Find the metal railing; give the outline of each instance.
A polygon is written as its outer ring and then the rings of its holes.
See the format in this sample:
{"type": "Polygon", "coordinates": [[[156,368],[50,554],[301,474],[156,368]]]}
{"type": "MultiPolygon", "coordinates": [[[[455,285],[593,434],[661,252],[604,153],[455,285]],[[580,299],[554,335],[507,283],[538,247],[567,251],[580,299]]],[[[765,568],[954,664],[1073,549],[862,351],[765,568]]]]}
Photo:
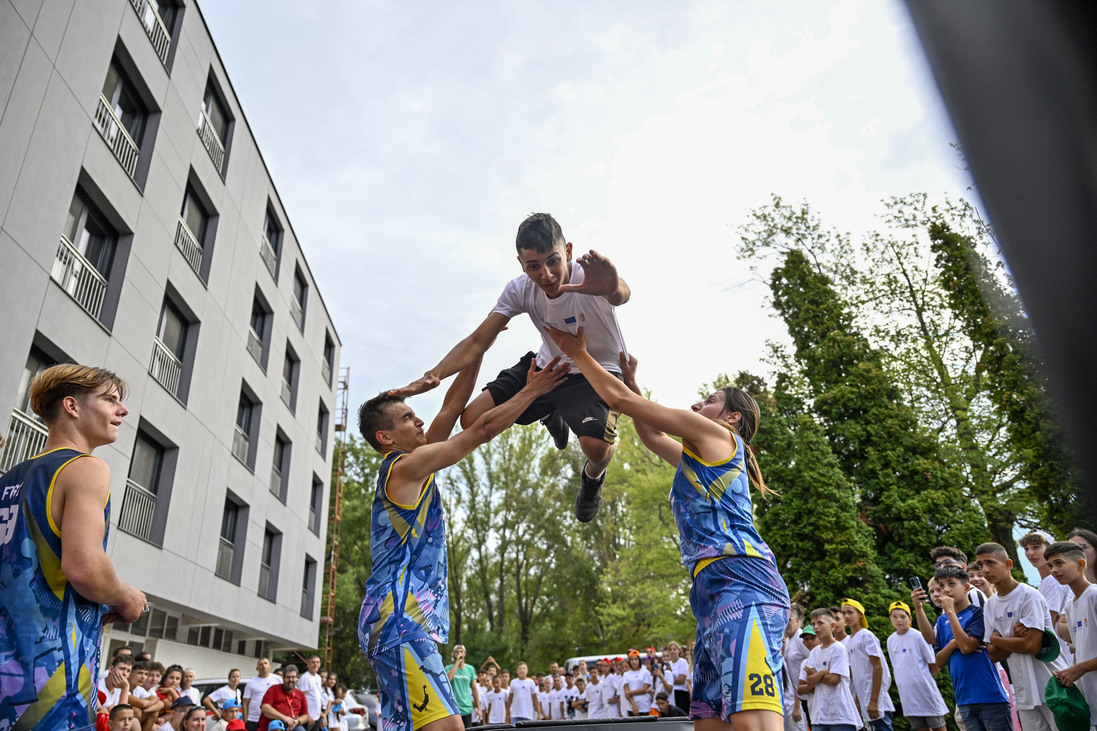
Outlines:
{"type": "Polygon", "coordinates": [[[265,233],[260,233],[260,251],[261,257],[270,273],[273,277],[275,275],[277,260],[277,256],[268,238],[265,233]]]}
{"type": "Polygon", "coordinates": [[[94,117],[94,125],[113,152],[119,162],[130,177],[134,177],[139,156],[139,148],[116,114],[110,102],[101,93],[94,117]]]}
{"type": "Polygon", "coordinates": [[[256,361],[261,364],[262,350],[262,339],[255,330],[249,326],[247,347],[249,352],[256,361]]]}
{"type": "Polygon", "coordinates": [[[269,565],[261,563],[259,571],[258,591],[258,595],[264,598],[271,599],[273,598],[269,596],[271,569],[269,565]]]}
{"type": "Polygon", "coordinates": [[[232,569],[235,550],[235,545],[221,536],[219,544],[217,559],[215,570],[216,575],[225,579],[232,580],[232,569]]]}
{"type": "Polygon", "coordinates": [[[141,21],[156,52],[162,63],[166,66],[171,42],[171,36],[156,8],[149,0],[130,0],[132,5],[141,21]]]}
{"type": "Polygon", "coordinates": [[[332,367],[330,363],[326,359],[322,363],[322,377],[325,383],[330,386],[331,385],[332,367]]]}
{"type": "Polygon", "coordinates": [[[158,338],[154,338],[154,344],[149,373],[173,395],[177,396],[182,372],[182,361],[158,338]]]}
{"type": "Polygon", "coordinates": [[[220,173],[222,170],[222,165],[224,158],[224,145],[205,110],[204,108],[200,112],[199,123],[197,131],[216,169],[220,173]]]}
{"type": "Polygon", "coordinates": [[[6,441],[0,452],[0,473],[6,472],[16,465],[40,453],[45,444],[48,434],[47,428],[33,416],[18,409],[13,409],[8,428],[4,436],[6,441]]]}
{"type": "Polygon", "coordinates": [[[279,465],[272,465],[270,488],[270,492],[275,495],[281,497],[282,475],[279,465]]]}
{"type": "Polygon", "coordinates": [[[301,304],[295,297],[291,297],[290,304],[290,310],[293,321],[297,324],[299,328],[303,330],[304,325],[303,314],[303,309],[301,304]]]}
{"type": "Polygon", "coordinates": [[[157,495],[132,480],[127,479],[123,502],[118,523],[120,529],[137,537],[146,540],[150,538],[153,519],[155,512],[157,495]]]}
{"type": "Polygon", "coordinates": [[[234,431],[232,446],[232,453],[238,459],[245,464],[247,463],[250,441],[249,437],[245,431],[237,424],[234,431]]]}
{"type": "Polygon", "coordinates": [[[182,216],[178,221],[175,239],[175,244],[195,273],[200,276],[200,271],[203,253],[203,248],[195,235],[191,231],[182,216]]]}
{"type": "Polygon", "coordinates": [[[281,398],[287,407],[292,408],[292,386],[290,382],[284,379],[281,381],[281,398]]]}
{"type": "Polygon", "coordinates": [[[99,319],[108,282],[66,237],[62,234],[51,274],[52,278],[90,314],[95,318],[99,319]]]}
{"type": "Polygon", "coordinates": [[[320,522],[319,517],[319,513],[315,505],[310,505],[309,510],[308,526],[311,531],[317,534],[319,533],[319,526],[320,522]]]}

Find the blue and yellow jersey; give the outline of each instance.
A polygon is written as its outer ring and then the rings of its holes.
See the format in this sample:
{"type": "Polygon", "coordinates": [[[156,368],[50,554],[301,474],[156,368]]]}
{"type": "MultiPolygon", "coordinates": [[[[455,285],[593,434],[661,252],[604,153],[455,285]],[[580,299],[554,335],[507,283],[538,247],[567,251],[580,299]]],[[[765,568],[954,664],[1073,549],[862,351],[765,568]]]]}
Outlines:
{"type": "Polygon", "coordinates": [[[733,452],[727,459],[714,463],[705,462],[685,447],[673,480],[670,496],[671,508],[680,532],[680,549],[683,562],[694,576],[711,561],[727,556],[759,557],[775,563],[773,555],[758,533],[753,521],[746,457],[746,446],[740,437],[732,431],[734,441],[733,452]]]}
{"type": "Polygon", "coordinates": [[[427,479],[415,505],[399,505],[388,498],[386,487],[393,465],[407,453],[393,451],[385,455],[380,467],[372,509],[371,534],[372,572],[368,580],[359,623],[359,638],[363,648],[370,655],[397,646],[407,639],[428,637],[440,643],[448,642],[449,614],[447,578],[448,574],[444,513],[434,474],[427,479]]]}
{"type": "MultiPolygon", "coordinates": [[[[91,456],[71,449],[57,449],[23,462],[0,477],[0,728],[16,730],[33,729],[78,729],[94,727],[94,690],[98,677],[99,651],[102,629],[102,606],[81,597],[69,583],[61,567],[61,534],[49,510],[57,475],[69,462],[91,456]]],[[[104,550],[106,546],[110,506],[109,495],[104,510],[104,550]]]]}

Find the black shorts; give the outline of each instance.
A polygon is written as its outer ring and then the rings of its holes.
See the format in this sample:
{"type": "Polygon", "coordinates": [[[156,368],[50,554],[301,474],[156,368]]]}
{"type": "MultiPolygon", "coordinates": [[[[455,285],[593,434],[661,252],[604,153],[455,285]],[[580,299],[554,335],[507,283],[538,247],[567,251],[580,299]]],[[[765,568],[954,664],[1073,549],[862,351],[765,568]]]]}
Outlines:
{"type": "MultiPolygon", "coordinates": [[[[515,423],[526,425],[545,418],[555,410],[559,412],[572,432],[579,436],[593,437],[614,445],[617,436],[616,425],[620,413],[611,410],[582,374],[568,374],[565,381],[548,394],[538,397],[518,418],[515,423]]],[[[536,356],[530,351],[513,367],[504,370],[483,389],[490,393],[495,405],[503,403],[519,392],[526,384],[530,364],[536,356]]],[[[621,374],[613,373],[617,378],[621,379],[621,374]]]]}

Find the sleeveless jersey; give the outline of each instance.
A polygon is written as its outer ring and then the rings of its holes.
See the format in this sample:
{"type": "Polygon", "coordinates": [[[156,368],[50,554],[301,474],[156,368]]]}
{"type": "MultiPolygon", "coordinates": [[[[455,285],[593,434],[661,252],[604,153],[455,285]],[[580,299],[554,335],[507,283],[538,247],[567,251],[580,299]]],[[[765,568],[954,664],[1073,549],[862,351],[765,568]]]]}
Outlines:
{"type": "MultiPolygon", "coordinates": [[[[0,476],[0,728],[16,730],[33,729],[78,729],[94,727],[94,691],[98,676],[103,607],[80,596],[69,583],[61,568],[61,535],[48,509],[57,475],[70,462],[89,455],[70,449],[57,449],[27,460],[0,476]]],[[[109,529],[110,496],[104,508],[104,550],[109,529]]]]}
{"type": "Polygon", "coordinates": [[[434,474],[428,478],[416,504],[412,506],[399,505],[390,500],[385,490],[392,468],[406,453],[394,451],[385,455],[379,470],[371,519],[372,571],[367,583],[359,623],[359,640],[368,655],[395,647],[408,640],[425,636],[440,643],[447,643],[449,626],[448,577],[444,513],[434,474]]]}
{"type": "Polygon", "coordinates": [[[734,442],[732,455],[721,462],[707,464],[684,447],[671,489],[670,503],[680,534],[680,549],[683,562],[694,576],[712,560],[726,556],[742,556],[763,558],[775,564],[772,552],[762,539],[754,525],[746,464],[746,447],[740,437],[732,431],[734,442]]]}

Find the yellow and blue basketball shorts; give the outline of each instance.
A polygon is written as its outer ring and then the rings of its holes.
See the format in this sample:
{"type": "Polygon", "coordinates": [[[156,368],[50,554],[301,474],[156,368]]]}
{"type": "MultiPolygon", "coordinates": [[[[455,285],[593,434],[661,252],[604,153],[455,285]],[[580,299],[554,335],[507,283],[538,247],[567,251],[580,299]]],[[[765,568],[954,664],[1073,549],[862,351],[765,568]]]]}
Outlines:
{"type": "Polygon", "coordinates": [[[374,653],[369,658],[377,679],[381,704],[382,731],[414,731],[431,722],[453,715],[460,715],[436,642],[424,636],[406,640],[396,647],[374,653]]]}
{"type": "Polygon", "coordinates": [[[781,672],[782,666],[781,641],[789,619],[789,596],[784,582],[772,561],[762,558],[732,556],[721,558],[703,567],[694,578],[690,600],[697,624],[690,718],[718,718],[729,722],[733,713],[750,710],[769,710],[783,715],[781,672]]]}

